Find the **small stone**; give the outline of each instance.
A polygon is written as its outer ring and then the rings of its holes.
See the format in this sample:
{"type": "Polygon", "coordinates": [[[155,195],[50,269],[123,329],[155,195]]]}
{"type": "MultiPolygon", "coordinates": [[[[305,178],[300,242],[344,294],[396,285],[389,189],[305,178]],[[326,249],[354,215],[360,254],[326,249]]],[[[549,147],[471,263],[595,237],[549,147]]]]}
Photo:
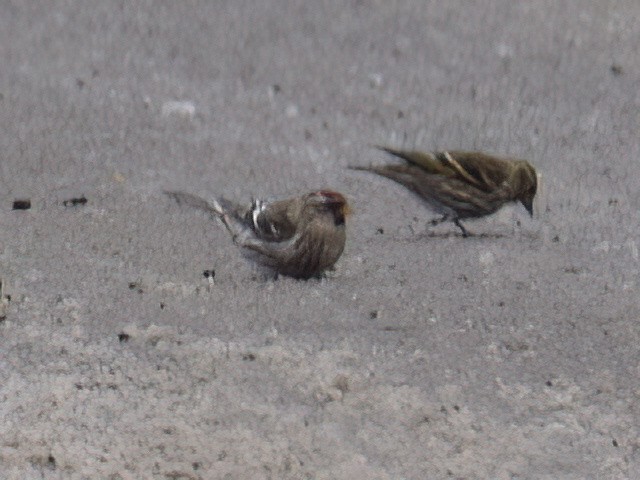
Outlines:
{"type": "Polygon", "coordinates": [[[285,114],[287,118],[294,118],[298,117],[299,113],[299,108],[294,104],[290,104],[286,107],[285,112],[285,114]]]}
{"type": "Polygon", "coordinates": [[[31,208],[31,203],[30,199],[15,199],[13,203],[13,210],[27,210],[31,208]]]}
{"type": "Polygon", "coordinates": [[[373,73],[369,75],[370,88],[378,88],[383,85],[382,84],[383,82],[383,78],[382,74],[377,73],[373,73]]]}
{"type": "Polygon", "coordinates": [[[162,106],[162,116],[164,117],[175,116],[187,119],[191,119],[194,117],[196,110],[195,105],[190,101],[166,101],[162,106]]]}
{"type": "Polygon", "coordinates": [[[69,199],[63,201],[63,206],[67,207],[82,206],[86,204],[88,200],[87,200],[85,196],[84,195],[80,197],[76,197],[69,199]]]}

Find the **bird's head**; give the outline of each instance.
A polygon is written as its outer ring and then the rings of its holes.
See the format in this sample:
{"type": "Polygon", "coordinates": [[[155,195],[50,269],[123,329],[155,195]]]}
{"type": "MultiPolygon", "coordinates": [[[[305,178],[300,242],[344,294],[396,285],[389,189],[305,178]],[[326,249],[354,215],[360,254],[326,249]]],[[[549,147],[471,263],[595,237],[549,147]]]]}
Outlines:
{"type": "Polygon", "coordinates": [[[520,201],[532,217],[533,215],[533,203],[537,190],[537,176],[535,168],[527,161],[523,160],[516,165],[511,182],[512,187],[515,194],[515,200],[520,201]]]}
{"type": "Polygon", "coordinates": [[[345,197],[341,194],[337,192],[329,190],[320,190],[308,194],[305,203],[307,208],[310,208],[314,213],[321,214],[331,214],[336,225],[341,225],[345,223],[345,218],[351,211],[345,197]]]}

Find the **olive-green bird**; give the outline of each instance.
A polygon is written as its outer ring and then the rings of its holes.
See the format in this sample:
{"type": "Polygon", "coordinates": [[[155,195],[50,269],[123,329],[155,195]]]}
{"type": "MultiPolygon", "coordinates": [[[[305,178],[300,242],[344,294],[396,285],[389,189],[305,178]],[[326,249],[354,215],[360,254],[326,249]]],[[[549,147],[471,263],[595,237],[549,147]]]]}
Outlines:
{"type": "Polygon", "coordinates": [[[537,176],[535,168],[526,160],[498,157],[479,152],[455,151],[430,152],[406,151],[377,146],[377,148],[406,161],[406,164],[398,164],[379,166],[349,167],[356,170],[370,171],[400,183],[423,199],[432,210],[444,216],[432,222],[433,225],[450,219],[458,227],[466,238],[469,234],[459,220],[464,219],[482,217],[493,213],[509,202],[521,202],[530,215],[533,215],[533,202],[537,188],[537,176]]]}

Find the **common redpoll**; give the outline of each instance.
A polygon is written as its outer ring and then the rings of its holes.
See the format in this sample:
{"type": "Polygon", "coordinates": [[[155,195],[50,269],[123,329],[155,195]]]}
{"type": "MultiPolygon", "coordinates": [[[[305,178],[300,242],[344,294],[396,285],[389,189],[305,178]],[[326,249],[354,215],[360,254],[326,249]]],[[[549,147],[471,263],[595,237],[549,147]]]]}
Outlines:
{"type": "Polygon", "coordinates": [[[320,190],[298,197],[272,202],[254,200],[250,205],[245,207],[221,198],[210,203],[197,196],[181,192],[165,192],[180,203],[202,209],[220,218],[233,237],[234,242],[244,249],[254,253],[258,262],[269,267],[279,273],[297,278],[306,279],[317,276],[334,265],[343,252],[346,240],[345,217],[350,211],[345,197],[339,193],[329,190],[320,190]]]}
{"type": "Polygon", "coordinates": [[[536,171],[530,163],[524,160],[508,158],[501,158],[479,152],[449,151],[426,153],[415,151],[403,151],[385,147],[376,147],[390,154],[405,160],[406,164],[360,167],[350,167],[356,170],[370,171],[398,182],[422,198],[431,209],[444,216],[431,222],[434,225],[450,219],[462,232],[463,236],[468,236],[468,232],[460,222],[461,219],[480,217],[494,213],[506,203],[520,201],[530,215],[533,215],[533,202],[537,187],[537,178],[536,171]]]}

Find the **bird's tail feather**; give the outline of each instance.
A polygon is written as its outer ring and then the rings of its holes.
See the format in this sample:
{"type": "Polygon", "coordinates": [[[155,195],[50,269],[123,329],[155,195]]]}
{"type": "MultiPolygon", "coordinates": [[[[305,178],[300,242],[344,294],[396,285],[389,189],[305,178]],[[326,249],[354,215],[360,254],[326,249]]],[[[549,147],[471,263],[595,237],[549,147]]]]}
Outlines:
{"type": "Polygon", "coordinates": [[[169,191],[163,192],[174,199],[178,204],[200,209],[221,220],[221,221],[233,238],[234,242],[243,242],[250,233],[250,229],[245,225],[240,214],[238,205],[222,197],[215,199],[210,202],[202,198],[195,195],[183,192],[169,191]]]}
{"type": "Polygon", "coordinates": [[[373,171],[373,166],[363,166],[351,165],[346,167],[349,168],[347,169],[358,171],[373,171]]]}
{"type": "Polygon", "coordinates": [[[198,196],[184,192],[172,191],[164,191],[164,193],[175,200],[180,205],[184,205],[202,210],[208,213],[219,215],[222,213],[219,208],[219,205],[216,205],[216,201],[211,203],[204,199],[198,196]]]}

